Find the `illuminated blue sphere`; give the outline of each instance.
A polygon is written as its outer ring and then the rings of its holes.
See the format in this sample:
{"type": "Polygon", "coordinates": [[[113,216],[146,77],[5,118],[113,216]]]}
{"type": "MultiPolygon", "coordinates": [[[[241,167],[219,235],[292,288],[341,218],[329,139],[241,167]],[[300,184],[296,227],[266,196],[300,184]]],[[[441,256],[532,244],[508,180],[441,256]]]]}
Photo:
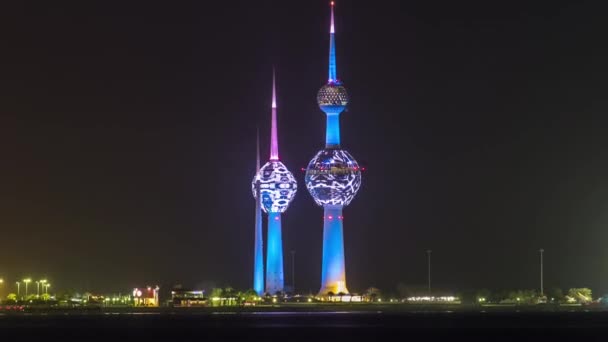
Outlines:
{"type": "Polygon", "coordinates": [[[317,102],[321,110],[327,113],[339,113],[343,111],[349,102],[349,98],[346,89],[338,82],[333,82],[322,86],[318,92],[317,97],[317,102]]]}
{"type": "Polygon", "coordinates": [[[361,185],[361,171],[357,162],[347,151],[338,149],[325,149],[318,152],[316,156],[311,160],[306,170],[305,181],[308,190],[317,204],[320,206],[332,205],[341,206],[345,206],[349,204],[355,196],[361,185]]]}
{"type": "Polygon", "coordinates": [[[252,182],[252,190],[254,198],[257,198],[257,189],[256,185],[259,181],[259,187],[261,194],[261,205],[264,212],[278,213],[282,213],[286,211],[290,203],[293,199],[297,191],[297,183],[293,175],[281,161],[269,161],[260,169],[258,174],[254,178],[252,182]]]}

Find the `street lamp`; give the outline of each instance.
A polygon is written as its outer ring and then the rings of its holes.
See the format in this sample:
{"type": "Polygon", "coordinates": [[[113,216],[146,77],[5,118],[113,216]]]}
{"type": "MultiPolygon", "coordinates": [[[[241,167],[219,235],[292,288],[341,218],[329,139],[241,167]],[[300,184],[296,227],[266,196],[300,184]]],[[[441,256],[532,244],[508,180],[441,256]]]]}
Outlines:
{"type": "Polygon", "coordinates": [[[45,279],[41,279],[43,280],[39,280],[39,284],[40,283],[42,288],[41,291],[42,292],[44,292],[45,285],[47,282],[47,280],[45,279]]]}
{"type": "Polygon", "coordinates": [[[16,284],[18,289],[17,294],[18,299],[20,296],[20,282],[17,281],[16,284]]]}
{"type": "Polygon", "coordinates": [[[48,289],[51,285],[50,283],[46,283],[45,286],[45,293],[48,294],[48,289]]]}
{"type": "Polygon", "coordinates": [[[28,292],[28,285],[31,281],[31,279],[29,278],[25,278],[27,279],[23,279],[23,281],[25,284],[25,297],[27,300],[28,292]]]}
{"type": "Polygon", "coordinates": [[[296,293],[295,290],[295,255],[296,251],[292,249],[291,253],[292,275],[292,285],[294,294],[296,293]]]}
{"type": "Polygon", "coordinates": [[[429,297],[431,294],[431,256],[432,250],[427,250],[427,255],[428,273],[428,289],[429,297]]]}
{"type": "Polygon", "coordinates": [[[544,249],[541,248],[539,251],[540,255],[540,293],[541,297],[544,297],[544,290],[543,263],[543,257],[544,249]]]}
{"type": "Polygon", "coordinates": [[[35,281],[35,282],[37,286],[37,293],[36,297],[38,298],[40,294],[40,283],[39,281],[35,281]]]}

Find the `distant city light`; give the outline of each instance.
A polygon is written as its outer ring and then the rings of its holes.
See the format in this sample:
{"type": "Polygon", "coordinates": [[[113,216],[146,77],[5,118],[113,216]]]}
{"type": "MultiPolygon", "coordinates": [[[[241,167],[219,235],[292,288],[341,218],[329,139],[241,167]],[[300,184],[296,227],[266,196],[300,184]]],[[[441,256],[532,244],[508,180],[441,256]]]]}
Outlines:
{"type": "Polygon", "coordinates": [[[406,300],[410,302],[453,302],[458,300],[458,298],[453,296],[442,296],[438,297],[432,296],[417,296],[415,297],[408,297],[406,300]]]}

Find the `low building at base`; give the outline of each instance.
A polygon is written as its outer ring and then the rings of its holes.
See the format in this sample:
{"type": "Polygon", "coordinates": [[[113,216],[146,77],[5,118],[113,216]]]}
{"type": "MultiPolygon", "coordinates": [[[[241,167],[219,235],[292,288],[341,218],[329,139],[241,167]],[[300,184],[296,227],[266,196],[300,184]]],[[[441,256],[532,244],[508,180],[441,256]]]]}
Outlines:
{"type": "Polygon", "coordinates": [[[133,292],[134,306],[139,307],[159,307],[159,286],[152,287],[148,286],[144,288],[134,288],[133,292]]]}
{"type": "Polygon", "coordinates": [[[191,307],[208,306],[208,300],[204,296],[204,290],[194,290],[177,288],[172,290],[171,294],[172,296],[171,305],[175,307],[191,307]]]}

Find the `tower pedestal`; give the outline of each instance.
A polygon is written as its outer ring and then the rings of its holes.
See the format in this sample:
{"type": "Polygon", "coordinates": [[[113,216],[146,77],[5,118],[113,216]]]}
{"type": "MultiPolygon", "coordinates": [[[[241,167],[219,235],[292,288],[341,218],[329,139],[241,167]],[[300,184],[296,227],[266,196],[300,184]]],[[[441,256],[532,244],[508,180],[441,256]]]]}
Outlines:
{"type": "Polygon", "coordinates": [[[268,212],[268,228],[266,278],[266,293],[273,294],[284,291],[283,253],[282,243],[281,220],[281,213],[268,212]]]}
{"type": "Polygon", "coordinates": [[[324,213],[323,247],[322,266],[322,284],[318,295],[326,295],[330,292],[336,295],[340,293],[347,294],[349,293],[346,287],[343,236],[343,225],[342,206],[324,206],[324,213]]]}

